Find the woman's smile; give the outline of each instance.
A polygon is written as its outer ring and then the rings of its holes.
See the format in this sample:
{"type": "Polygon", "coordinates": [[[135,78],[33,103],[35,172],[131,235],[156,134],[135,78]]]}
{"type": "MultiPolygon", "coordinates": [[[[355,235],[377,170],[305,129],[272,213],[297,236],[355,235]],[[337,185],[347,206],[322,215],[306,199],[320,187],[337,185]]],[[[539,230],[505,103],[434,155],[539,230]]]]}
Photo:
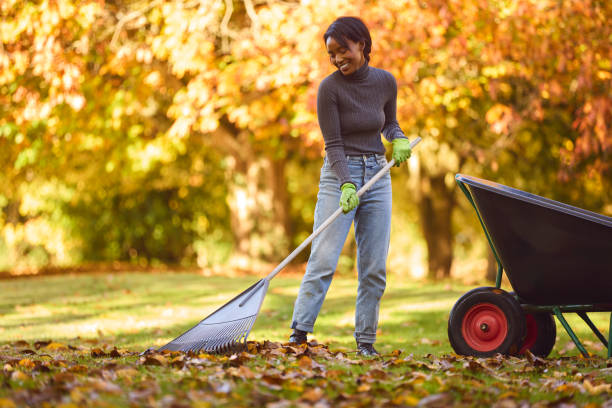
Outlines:
{"type": "Polygon", "coordinates": [[[350,70],[350,63],[348,62],[342,62],[335,65],[343,72],[347,72],[346,71],[350,70]]]}
{"type": "Polygon", "coordinates": [[[359,42],[355,42],[345,38],[345,45],[341,44],[332,37],[331,36],[326,40],[326,45],[331,63],[338,68],[343,75],[350,75],[360,68],[365,62],[365,58],[363,52],[364,45],[359,42]]]}

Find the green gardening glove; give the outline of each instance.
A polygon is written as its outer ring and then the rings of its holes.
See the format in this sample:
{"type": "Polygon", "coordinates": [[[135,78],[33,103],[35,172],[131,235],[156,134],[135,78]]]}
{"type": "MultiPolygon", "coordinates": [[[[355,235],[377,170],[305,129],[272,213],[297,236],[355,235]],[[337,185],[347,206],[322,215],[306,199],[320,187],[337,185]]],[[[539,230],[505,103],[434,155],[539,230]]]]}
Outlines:
{"type": "Polygon", "coordinates": [[[355,208],[359,205],[359,198],[357,194],[355,185],[347,182],[342,185],[341,188],[342,193],[339,204],[342,208],[345,214],[349,212],[355,208]]]}
{"type": "Polygon", "coordinates": [[[397,138],[392,141],[393,148],[392,157],[395,161],[395,166],[400,166],[400,164],[410,158],[411,154],[411,149],[409,140],[406,138],[397,138]]]}

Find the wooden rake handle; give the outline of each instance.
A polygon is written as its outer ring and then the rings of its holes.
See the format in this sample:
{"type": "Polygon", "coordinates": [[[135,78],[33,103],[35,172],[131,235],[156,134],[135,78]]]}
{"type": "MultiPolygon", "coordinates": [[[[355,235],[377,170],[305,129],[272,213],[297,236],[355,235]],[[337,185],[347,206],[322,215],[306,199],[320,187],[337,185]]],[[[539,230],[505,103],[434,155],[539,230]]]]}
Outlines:
{"type": "MultiPolygon", "coordinates": [[[[332,215],[325,220],[321,226],[320,226],[307,238],[292,252],[270,273],[264,279],[269,281],[272,279],[288,264],[302,251],[310,244],[312,240],[330,225],[342,212],[342,208],[340,206],[332,215]]],[[[357,193],[358,197],[360,197],[375,183],[395,165],[395,160],[393,159],[370,179],[357,193]]],[[[410,143],[411,150],[422,140],[419,136],[410,143]]]]}

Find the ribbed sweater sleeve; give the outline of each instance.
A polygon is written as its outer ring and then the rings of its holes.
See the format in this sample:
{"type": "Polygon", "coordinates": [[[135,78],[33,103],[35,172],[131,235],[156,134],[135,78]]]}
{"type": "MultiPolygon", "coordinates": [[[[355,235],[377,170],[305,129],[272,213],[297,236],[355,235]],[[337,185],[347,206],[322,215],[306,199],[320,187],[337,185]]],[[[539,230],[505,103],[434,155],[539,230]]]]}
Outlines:
{"type": "Polygon", "coordinates": [[[337,95],[334,90],[329,77],[320,84],[317,99],[317,114],[319,123],[324,139],[326,152],[329,164],[340,180],[340,185],[351,181],[350,173],[348,168],[341,131],[337,95]]]}
{"type": "Polygon", "coordinates": [[[396,118],[397,102],[397,84],[395,79],[390,73],[388,76],[390,81],[389,88],[390,86],[389,97],[384,107],[385,121],[382,131],[384,137],[390,142],[397,138],[406,138],[398,123],[396,118]]]}

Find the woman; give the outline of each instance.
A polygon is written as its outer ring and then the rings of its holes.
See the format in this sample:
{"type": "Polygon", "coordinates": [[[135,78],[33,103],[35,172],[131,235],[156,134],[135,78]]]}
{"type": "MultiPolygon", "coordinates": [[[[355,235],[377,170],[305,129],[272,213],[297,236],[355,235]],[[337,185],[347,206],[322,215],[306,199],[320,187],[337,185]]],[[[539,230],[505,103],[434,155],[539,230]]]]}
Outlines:
{"type": "Polygon", "coordinates": [[[311,253],[295,304],[291,328],[294,330],[289,340],[299,344],[307,342],[307,333],[311,332],[336,268],[339,256],[351,226],[354,220],[357,245],[358,287],[355,322],[355,336],[359,355],[374,356],[379,354],[373,346],[376,339],[379,305],[386,283],[386,264],[390,235],[391,207],[391,179],[388,173],[373,185],[360,199],[356,192],[386,164],[381,134],[393,144],[393,157],[398,165],[410,157],[411,151],[409,142],[400,128],[396,119],[397,84],[390,72],[368,66],[372,42],[368,29],[361,19],[353,17],[340,17],[331,24],[323,36],[331,63],[339,69],[320,82],[317,99],[317,114],[325,145],[326,155],[321,173],[314,223],[315,230],[341,205],[344,213],[328,228],[315,238],[312,244],[311,253]]]}

